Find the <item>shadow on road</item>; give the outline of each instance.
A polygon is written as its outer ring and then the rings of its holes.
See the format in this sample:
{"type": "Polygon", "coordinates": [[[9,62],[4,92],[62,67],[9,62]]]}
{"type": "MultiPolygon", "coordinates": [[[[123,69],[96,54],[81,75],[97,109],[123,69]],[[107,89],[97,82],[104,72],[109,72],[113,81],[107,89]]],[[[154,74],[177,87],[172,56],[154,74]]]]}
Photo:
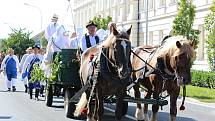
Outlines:
{"type": "Polygon", "coordinates": [[[52,108],[64,108],[64,105],[52,105],[52,108]]]}
{"type": "Polygon", "coordinates": [[[0,119],[11,119],[13,117],[11,116],[0,116],[0,119]]]}
{"type": "Polygon", "coordinates": [[[26,93],[23,91],[14,91],[16,92],[10,91],[4,90],[0,90],[0,92],[4,92],[13,93],[11,92],[16,93],[17,92],[18,93],[26,93]]]}
{"type": "MultiPolygon", "coordinates": [[[[163,119],[168,119],[170,114],[165,112],[158,112],[158,120],[156,121],[167,121],[165,120],[163,119]]],[[[198,121],[192,118],[186,117],[177,116],[176,119],[178,121],[198,121]]],[[[150,114],[151,116],[151,112],[150,110],[150,114]]]]}

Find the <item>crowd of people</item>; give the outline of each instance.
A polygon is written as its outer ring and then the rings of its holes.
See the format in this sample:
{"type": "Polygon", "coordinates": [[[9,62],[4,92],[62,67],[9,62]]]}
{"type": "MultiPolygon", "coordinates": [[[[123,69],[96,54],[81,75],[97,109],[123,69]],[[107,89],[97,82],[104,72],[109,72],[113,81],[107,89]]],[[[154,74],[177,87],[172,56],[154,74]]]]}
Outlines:
{"type": "MultiPolygon", "coordinates": [[[[48,78],[49,78],[51,74],[51,70],[49,66],[53,61],[54,59],[54,55],[59,52],[62,50],[60,49],[68,48],[72,48],[79,49],[81,54],[85,51],[90,47],[100,43],[102,41],[96,33],[96,29],[97,25],[92,21],[89,21],[86,25],[87,33],[85,34],[80,38],[78,38],[76,33],[72,33],[71,36],[69,36],[63,25],[58,24],[58,16],[54,14],[52,18],[51,17],[51,22],[47,27],[45,30],[45,37],[48,42],[45,54],[43,51],[40,47],[39,45],[35,45],[26,49],[26,54],[23,55],[20,61],[19,61],[18,57],[14,54],[14,49],[10,47],[7,51],[7,56],[6,54],[5,56],[3,52],[0,52],[0,72],[4,72],[6,79],[6,81],[7,91],[11,91],[15,92],[16,90],[16,85],[18,72],[20,72],[21,76],[21,81],[23,81],[25,93],[29,93],[30,97],[30,99],[33,99],[33,89],[35,89],[35,99],[39,100],[39,96],[44,96],[43,94],[44,88],[44,84],[37,82],[31,83],[33,82],[29,81],[31,78],[31,73],[33,69],[33,65],[36,64],[40,64],[40,67],[44,70],[47,77],[48,78]]],[[[108,26],[110,32],[107,34],[110,34],[112,30],[113,27],[117,27],[115,23],[111,22],[108,26]]],[[[107,36],[109,35],[104,35],[107,36]]]]}

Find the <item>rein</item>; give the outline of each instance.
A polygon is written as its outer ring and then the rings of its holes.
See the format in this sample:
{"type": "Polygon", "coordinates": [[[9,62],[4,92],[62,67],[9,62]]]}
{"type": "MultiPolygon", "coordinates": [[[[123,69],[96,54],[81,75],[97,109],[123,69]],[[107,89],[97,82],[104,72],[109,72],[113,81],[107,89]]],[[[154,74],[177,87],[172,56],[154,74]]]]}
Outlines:
{"type": "MultiPolygon", "coordinates": [[[[107,57],[103,51],[102,49],[101,52],[101,53],[111,65],[115,68],[117,68],[116,64],[115,64],[107,57]]],[[[109,67],[108,66],[108,68],[109,68],[109,67]]]]}
{"type": "MultiPolygon", "coordinates": [[[[141,57],[131,50],[132,53],[147,65],[151,67],[152,69],[157,70],[159,71],[157,71],[160,75],[161,73],[161,76],[163,79],[162,91],[159,97],[163,99],[164,99],[170,95],[162,96],[162,92],[164,92],[164,87],[167,80],[169,80],[169,79],[165,77],[165,76],[159,68],[158,69],[153,67],[146,61],[141,58],[141,57]]],[[[184,101],[185,103],[186,91],[186,86],[184,80],[183,83],[183,96],[182,103],[180,107],[180,110],[185,110],[184,101]]],[[[178,68],[177,67],[178,67],[178,63],[176,62],[176,71],[174,73],[174,79],[172,79],[177,81],[177,85],[181,86],[180,85],[180,83],[179,85],[181,79],[184,79],[180,77],[177,72],[178,72],[178,68]]],[[[136,70],[132,70],[132,72],[136,72],[139,71],[145,67],[143,67],[141,68],[136,70]]],[[[172,76],[170,75],[169,74],[165,72],[167,75],[172,76]]],[[[165,65],[166,67],[166,64],[165,65]]]]}

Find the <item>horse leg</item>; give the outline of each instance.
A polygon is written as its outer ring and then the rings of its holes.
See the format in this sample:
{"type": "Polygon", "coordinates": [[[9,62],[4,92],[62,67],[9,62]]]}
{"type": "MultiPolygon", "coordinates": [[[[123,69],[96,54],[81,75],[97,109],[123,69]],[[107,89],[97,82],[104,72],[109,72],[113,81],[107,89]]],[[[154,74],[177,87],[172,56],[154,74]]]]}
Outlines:
{"type": "MultiPolygon", "coordinates": [[[[90,101],[89,99],[90,97],[90,92],[89,90],[87,94],[88,96],[87,100],[88,100],[87,106],[88,110],[87,115],[87,121],[96,121],[93,116],[93,109],[92,104],[91,100],[92,102],[92,96],[90,101]]],[[[95,106],[96,108],[96,103],[95,106]]],[[[94,115],[95,115],[95,114],[94,113],[94,115]]]]}
{"type": "MultiPolygon", "coordinates": [[[[137,103],[137,108],[136,109],[135,116],[138,121],[143,121],[144,119],[144,115],[143,110],[141,106],[141,103],[137,103]]],[[[137,86],[136,84],[133,88],[134,90],[134,94],[136,99],[140,99],[141,95],[139,88],[140,87],[138,83],[137,86]]]]}
{"type": "MultiPolygon", "coordinates": [[[[157,105],[153,104],[152,107],[152,112],[151,121],[156,121],[157,119],[157,113],[159,109],[159,105],[157,105]]],[[[159,93],[155,92],[153,94],[153,99],[159,99],[159,93]]]]}
{"type": "Polygon", "coordinates": [[[126,93],[125,89],[124,89],[116,95],[117,100],[116,103],[116,108],[115,113],[116,121],[120,121],[122,116],[123,102],[123,98],[125,97],[126,93]]]}
{"type": "Polygon", "coordinates": [[[170,94],[170,121],[176,121],[177,109],[177,100],[180,90],[180,86],[174,85],[176,86],[173,86],[177,88],[174,88],[172,92],[168,93],[170,94]]]}
{"type": "Polygon", "coordinates": [[[98,98],[97,102],[98,106],[97,109],[97,113],[98,115],[97,114],[98,118],[97,121],[101,121],[102,120],[102,116],[104,111],[103,102],[103,96],[99,93],[97,91],[98,96],[97,94],[97,100],[98,98]]]}
{"type": "MultiPolygon", "coordinates": [[[[148,104],[144,104],[144,121],[149,121],[148,112],[148,104]]],[[[151,94],[153,93],[149,92],[145,92],[145,98],[143,99],[150,99],[151,98],[151,94]]]]}
{"type": "Polygon", "coordinates": [[[98,120],[98,105],[99,107],[97,94],[96,92],[95,103],[94,108],[94,112],[93,116],[95,120],[98,120]]]}

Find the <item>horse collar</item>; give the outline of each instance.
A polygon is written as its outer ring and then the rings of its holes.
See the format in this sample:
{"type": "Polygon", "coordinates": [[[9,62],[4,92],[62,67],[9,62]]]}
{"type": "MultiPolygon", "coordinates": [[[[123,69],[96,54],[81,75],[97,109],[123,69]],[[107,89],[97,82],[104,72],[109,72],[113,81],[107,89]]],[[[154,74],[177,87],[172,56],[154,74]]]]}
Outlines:
{"type": "Polygon", "coordinates": [[[173,68],[170,72],[168,64],[167,65],[164,59],[165,58],[160,57],[156,59],[158,60],[157,61],[156,68],[160,70],[163,77],[169,79],[170,79],[170,80],[175,78],[175,74],[173,68]]]}

